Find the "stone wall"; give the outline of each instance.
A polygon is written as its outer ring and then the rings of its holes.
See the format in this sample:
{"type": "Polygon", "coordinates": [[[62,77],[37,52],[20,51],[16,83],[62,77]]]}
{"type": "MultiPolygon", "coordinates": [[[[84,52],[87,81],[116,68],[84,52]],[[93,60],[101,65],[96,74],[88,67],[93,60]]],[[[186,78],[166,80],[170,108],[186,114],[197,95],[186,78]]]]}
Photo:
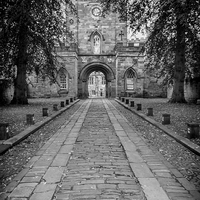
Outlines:
{"type": "Polygon", "coordinates": [[[104,54],[113,53],[115,45],[119,42],[126,43],[127,39],[126,23],[119,22],[119,20],[117,14],[113,13],[110,14],[105,17],[99,16],[95,17],[92,13],[92,9],[101,5],[96,2],[98,1],[78,1],[78,16],[80,20],[80,22],[78,25],[77,29],[75,28],[73,30],[78,30],[77,39],[79,46],[79,54],[94,54],[92,50],[92,42],[91,38],[92,34],[96,31],[101,34],[102,38],[102,42],[101,46],[102,52],[100,53],[104,54]],[[121,31],[123,31],[123,37],[120,36],[121,31]]]}
{"type": "Polygon", "coordinates": [[[121,95],[121,93],[126,93],[123,95],[137,97],[142,97],[143,95],[144,74],[143,72],[144,66],[144,56],[139,54],[139,52],[143,44],[142,42],[139,47],[133,46],[135,45],[130,46],[126,46],[118,44],[116,47],[116,51],[118,52],[116,56],[117,60],[116,61],[117,81],[117,96],[121,95]],[[136,78],[136,82],[134,84],[134,89],[132,90],[126,90],[125,85],[125,74],[127,70],[127,69],[132,68],[135,73],[136,78]]]}
{"type": "Polygon", "coordinates": [[[77,92],[78,76],[78,60],[77,53],[75,52],[60,52],[59,55],[60,56],[62,57],[62,63],[69,74],[69,81],[68,96],[77,96],[78,90],[77,92]]]}
{"type": "Polygon", "coordinates": [[[57,83],[51,83],[50,79],[47,77],[38,76],[34,73],[33,73],[27,77],[28,91],[28,97],[54,97],[59,96],[58,91],[59,91],[59,87],[57,83]]]}
{"type": "Polygon", "coordinates": [[[59,77],[57,73],[57,78],[56,82],[52,83],[48,77],[39,75],[38,77],[35,73],[33,73],[28,76],[27,80],[28,86],[28,96],[31,97],[44,97],[71,96],[77,96],[78,90],[77,92],[78,73],[77,64],[78,66],[77,55],[75,52],[59,52],[60,59],[59,57],[58,60],[61,64],[57,67],[59,73],[59,68],[64,67],[66,70],[68,74],[68,84],[67,82],[68,87],[66,92],[61,92],[61,89],[59,85],[59,77]]]}

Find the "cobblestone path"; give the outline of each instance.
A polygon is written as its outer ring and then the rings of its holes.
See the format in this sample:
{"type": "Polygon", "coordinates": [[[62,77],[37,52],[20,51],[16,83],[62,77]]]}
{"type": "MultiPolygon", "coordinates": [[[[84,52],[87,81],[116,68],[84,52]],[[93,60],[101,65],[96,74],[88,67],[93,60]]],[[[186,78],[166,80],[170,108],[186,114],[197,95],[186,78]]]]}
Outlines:
{"type": "Polygon", "coordinates": [[[140,200],[145,199],[141,188],[137,180],[133,174],[130,166],[120,141],[116,134],[113,126],[109,119],[109,117],[104,105],[101,101],[95,101],[90,106],[77,139],[70,159],[65,171],[65,176],[62,180],[62,185],[56,195],[56,199],[59,200],[68,198],[71,199],[134,199],[140,200]]]}
{"type": "Polygon", "coordinates": [[[27,164],[24,168],[13,180],[7,187],[5,193],[0,195],[0,199],[5,200],[89,200],[195,200],[199,200],[199,194],[195,189],[181,174],[177,169],[172,166],[159,154],[150,149],[131,124],[127,120],[113,105],[108,99],[87,99],[75,114],[58,130],[27,164]]]}

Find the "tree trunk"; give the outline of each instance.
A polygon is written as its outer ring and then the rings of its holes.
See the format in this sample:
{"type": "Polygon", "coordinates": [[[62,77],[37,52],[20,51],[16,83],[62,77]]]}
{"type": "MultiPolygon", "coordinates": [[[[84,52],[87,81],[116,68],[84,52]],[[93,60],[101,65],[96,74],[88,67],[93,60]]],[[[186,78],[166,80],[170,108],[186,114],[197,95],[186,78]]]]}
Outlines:
{"type": "Polygon", "coordinates": [[[170,98],[169,102],[174,103],[185,103],[184,90],[185,71],[185,26],[181,23],[179,19],[177,19],[176,27],[177,31],[177,41],[176,46],[175,65],[174,73],[173,86],[173,90],[171,100],[170,98]]]}
{"type": "Polygon", "coordinates": [[[26,30],[27,30],[25,26],[21,25],[20,30],[19,39],[19,43],[18,48],[19,48],[18,52],[17,67],[17,76],[15,80],[14,81],[14,85],[15,89],[14,93],[14,97],[11,103],[14,104],[28,104],[27,91],[26,73],[27,59],[27,39],[26,30]]]}
{"type": "Polygon", "coordinates": [[[15,89],[14,91],[14,95],[13,99],[11,103],[14,104],[28,104],[27,91],[26,73],[26,71],[22,70],[19,69],[21,68],[19,68],[16,79],[14,81],[14,85],[15,89]]]}

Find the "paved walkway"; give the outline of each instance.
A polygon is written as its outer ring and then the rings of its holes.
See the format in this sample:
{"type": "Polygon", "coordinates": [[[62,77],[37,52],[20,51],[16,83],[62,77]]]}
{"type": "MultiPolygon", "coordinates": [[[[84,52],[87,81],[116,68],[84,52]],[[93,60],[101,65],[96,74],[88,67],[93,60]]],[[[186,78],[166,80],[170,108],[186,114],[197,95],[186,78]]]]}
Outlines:
{"type": "Polygon", "coordinates": [[[7,188],[8,199],[17,200],[74,200],[89,199],[127,200],[195,200],[192,195],[198,195],[194,187],[174,168],[161,157],[150,150],[134,129],[123,116],[114,107],[109,100],[103,99],[85,100],[82,106],[65,124],[37,153],[29,162],[21,172],[16,176],[11,184],[7,188]]]}

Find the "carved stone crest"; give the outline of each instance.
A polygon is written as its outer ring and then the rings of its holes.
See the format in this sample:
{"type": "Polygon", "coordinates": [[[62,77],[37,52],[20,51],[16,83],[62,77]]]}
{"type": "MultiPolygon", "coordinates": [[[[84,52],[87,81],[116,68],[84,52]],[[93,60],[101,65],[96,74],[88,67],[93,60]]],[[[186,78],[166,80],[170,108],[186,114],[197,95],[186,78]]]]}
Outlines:
{"type": "Polygon", "coordinates": [[[86,56],[82,56],[84,57],[81,57],[82,61],[82,63],[86,63],[88,59],[86,56]]]}
{"type": "Polygon", "coordinates": [[[133,66],[136,66],[138,64],[138,60],[134,58],[133,58],[132,62],[133,66]]]}

